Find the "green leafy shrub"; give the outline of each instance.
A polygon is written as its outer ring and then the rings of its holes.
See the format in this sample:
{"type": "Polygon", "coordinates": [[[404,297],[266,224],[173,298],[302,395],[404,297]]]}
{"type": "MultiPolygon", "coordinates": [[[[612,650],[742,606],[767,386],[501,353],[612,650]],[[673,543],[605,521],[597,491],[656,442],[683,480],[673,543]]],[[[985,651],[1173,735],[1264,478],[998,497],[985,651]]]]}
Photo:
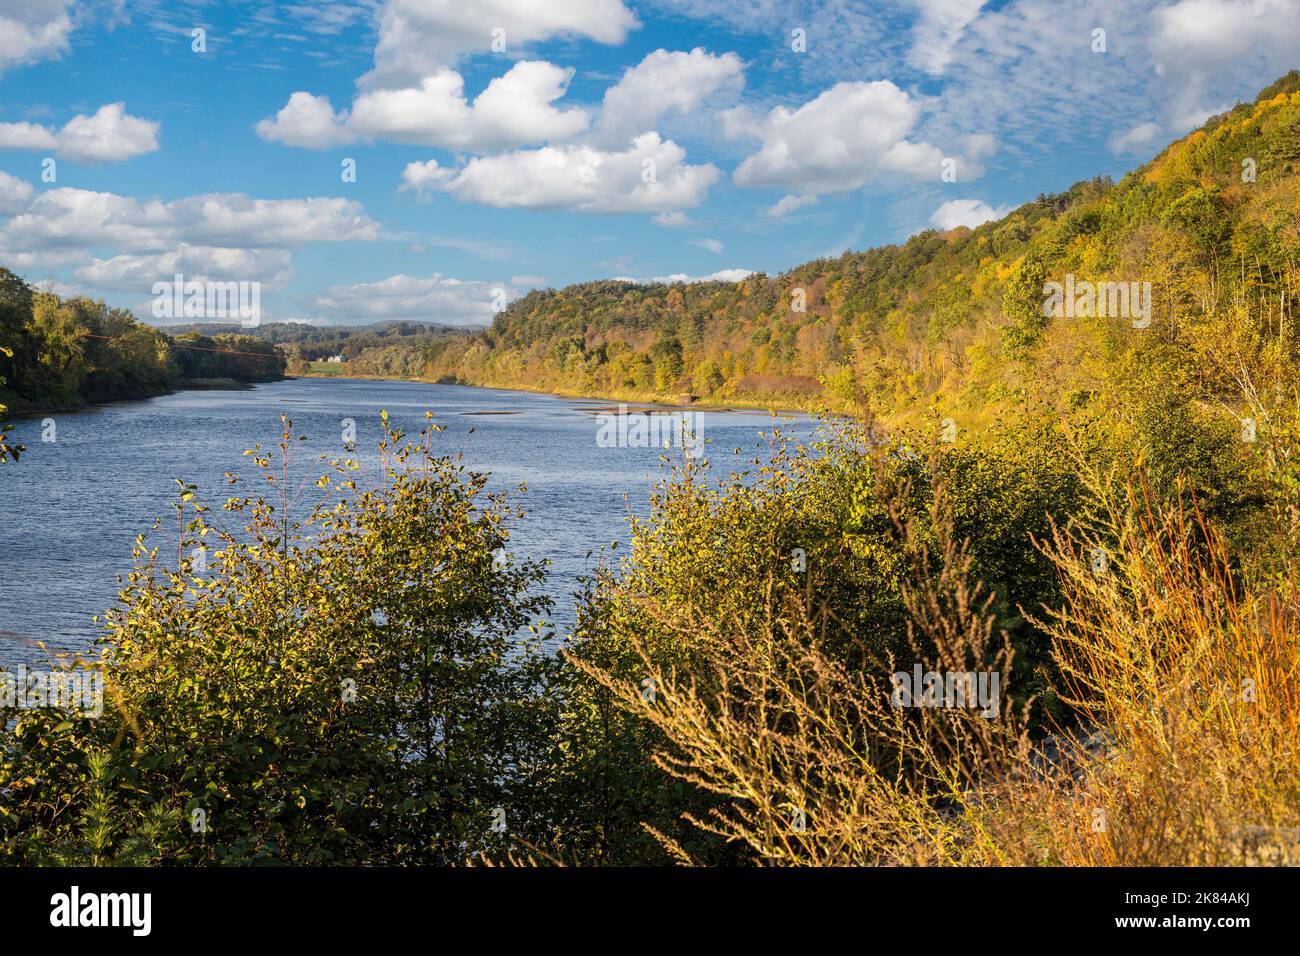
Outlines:
{"type": "Polygon", "coordinates": [[[156,548],[137,547],[137,565],[107,619],[100,662],[109,701],[101,720],[54,710],[0,711],[0,720],[16,720],[0,752],[0,852],[17,861],[41,859],[48,843],[96,857],[106,853],[109,807],[116,819],[157,824],[153,852],[164,861],[197,863],[452,863],[526,839],[544,824],[539,794],[553,765],[554,658],[539,652],[540,631],[528,631],[548,601],[527,594],[545,573],[537,562],[513,562],[504,555],[511,507],[457,459],[432,452],[433,424],[410,442],[386,420],[377,473],[366,483],[360,459],[341,459],[315,484],[323,500],[301,520],[292,515],[298,484],[289,422],[276,453],[250,452],[268,496],[230,498],[221,511],[243,520],[243,529],[229,530],[182,484],[177,504],[177,564],[165,567],[156,548]]]}

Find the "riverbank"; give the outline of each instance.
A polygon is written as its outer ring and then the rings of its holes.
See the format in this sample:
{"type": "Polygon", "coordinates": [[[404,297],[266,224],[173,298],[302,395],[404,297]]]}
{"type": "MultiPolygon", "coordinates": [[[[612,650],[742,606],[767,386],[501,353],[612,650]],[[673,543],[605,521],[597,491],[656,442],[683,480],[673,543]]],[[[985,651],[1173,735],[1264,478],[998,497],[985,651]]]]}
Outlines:
{"type": "Polygon", "coordinates": [[[242,382],[231,378],[194,378],[181,383],[177,390],[247,390],[253,388],[253,383],[242,382]]]}
{"type": "Polygon", "coordinates": [[[809,415],[825,412],[838,417],[850,414],[844,409],[832,409],[824,402],[800,402],[796,399],[782,399],[779,404],[770,399],[735,397],[724,402],[707,399],[685,403],[668,401],[651,393],[593,393],[528,387],[524,385],[492,385],[461,381],[421,378],[415,379],[391,376],[352,374],[322,374],[306,371],[285,378],[395,382],[408,382],[433,385],[454,385],[491,391],[518,392],[565,399],[620,404],[645,408],[659,408],[677,411],[688,409],[702,412],[763,411],[778,415],[804,414],[809,415]]]}
{"type": "MultiPolygon", "coordinates": [[[[98,399],[81,399],[76,403],[66,403],[31,405],[23,405],[21,397],[0,389],[0,403],[9,406],[4,418],[10,421],[25,420],[57,414],[69,414],[109,405],[143,401],[186,391],[241,391],[253,389],[257,383],[247,383],[227,378],[182,380],[176,387],[156,392],[145,392],[117,397],[98,399]]],[[[284,380],[292,377],[285,376],[284,380]]]]}

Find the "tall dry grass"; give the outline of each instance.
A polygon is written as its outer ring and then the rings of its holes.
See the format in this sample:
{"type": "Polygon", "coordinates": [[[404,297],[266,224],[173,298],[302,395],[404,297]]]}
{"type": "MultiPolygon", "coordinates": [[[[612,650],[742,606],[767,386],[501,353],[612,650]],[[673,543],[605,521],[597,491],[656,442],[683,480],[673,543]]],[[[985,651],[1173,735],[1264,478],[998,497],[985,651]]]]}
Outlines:
{"type": "MultiPolygon", "coordinates": [[[[775,865],[1199,865],[1300,862],[1299,685],[1300,583],[1287,574],[1249,581],[1235,569],[1223,539],[1188,501],[1155,504],[1139,480],[1098,488],[1096,511],[1039,543],[1061,575],[1065,605],[1041,616],[1060,675],[1058,690],[1075,718],[1045,737],[1027,732],[1032,702],[1003,684],[1003,707],[991,719],[970,708],[898,708],[891,699],[890,675],[920,662],[926,671],[1012,671],[1012,650],[989,614],[990,596],[971,578],[965,548],[951,533],[941,489],[932,503],[937,545],[918,544],[914,586],[907,593],[913,660],[884,659],[851,671],[824,653],[826,630],[839,626],[810,593],[767,611],[764,628],[719,627],[685,609],[645,605],[644,611],[703,655],[705,664],[688,674],[661,667],[639,647],[645,677],[629,682],[582,661],[574,662],[623,706],[660,729],[667,744],[653,758],[666,772],[715,796],[713,810],[690,823],[746,848],[757,862],[775,865]]],[[[693,862],[680,844],[655,834],[679,862],[693,862]]]]}
{"type": "Polygon", "coordinates": [[[1300,648],[1300,605],[1295,578],[1288,572],[1257,580],[1236,568],[1222,534],[1207,524],[1192,501],[1155,504],[1141,482],[1124,485],[1086,527],[1059,531],[1044,547],[1061,574],[1067,604],[1049,622],[1064,695],[1082,719],[1105,735],[1105,745],[1081,765],[1075,796],[1099,825],[1081,833],[1046,816],[1040,841],[1019,840],[1026,858],[1041,849],[1047,858],[1080,865],[1217,865],[1300,861],[1300,648]],[[1080,537],[1107,542],[1103,572],[1080,552],[1080,537]]]}

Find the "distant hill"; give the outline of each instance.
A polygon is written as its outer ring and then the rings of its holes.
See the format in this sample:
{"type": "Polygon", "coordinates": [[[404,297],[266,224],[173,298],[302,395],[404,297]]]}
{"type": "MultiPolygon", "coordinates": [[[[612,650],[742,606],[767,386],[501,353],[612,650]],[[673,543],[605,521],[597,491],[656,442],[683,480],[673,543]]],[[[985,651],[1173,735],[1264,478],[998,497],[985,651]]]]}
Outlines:
{"type": "MultiPolygon", "coordinates": [[[[485,327],[452,326],[439,323],[408,320],[387,320],[368,324],[354,325],[320,325],[301,322],[275,322],[240,328],[240,333],[268,339],[274,343],[289,342],[309,342],[358,335],[371,335],[379,338],[420,336],[430,333],[463,333],[467,331],[479,331],[485,327]]],[[[209,335],[232,331],[232,324],[227,323],[197,323],[160,326],[160,330],[171,335],[191,332],[209,335]]]]}
{"type": "MultiPolygon", "coordinates": [[[[283,354],[289,374],[342,374],[402,378],[420,378],[425,374],[431,345],[449,336],[466,334],[466,328],[415,321],[384,321],[365,325],[314,325],[292,322],[269,323],[240,329],[241,333],[271,343],[283,354]],[[330,362],[339,357],[342,362],[330,362]]],[[[196,332],[209,335],[214,330],[230,331],[230,325],[202,323],[167,327],[162,330],[172,335],[196,332]]]]}

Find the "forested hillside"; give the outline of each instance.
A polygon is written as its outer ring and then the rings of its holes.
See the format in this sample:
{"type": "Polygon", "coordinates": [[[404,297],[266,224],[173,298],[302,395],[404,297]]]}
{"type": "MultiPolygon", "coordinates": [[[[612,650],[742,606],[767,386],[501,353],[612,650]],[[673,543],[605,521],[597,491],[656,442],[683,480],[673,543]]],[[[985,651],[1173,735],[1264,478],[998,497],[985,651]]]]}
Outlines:
{"type": "Polygon", "coordinates": [[[88,402],[142,398],[160,394],[190,381],[220,379],[242,382],[270,381],[283,377],[285,360],[268,341],[246,335],[228,333],[212,335],[189,333],[172,337],[137,320],[131,312],[82,297],[65,298],[34,289],[8,269],[0,268],[0,347],[0,402],[14,412],[36,409],[76,408],[88,402]]]}
{"type": "Polygon", "coordinates": [[[754,401],[862,410],[894,422],[950,415],[962,426],[986,424],[1025,402],[1045,401],[1071,414],[1121,406],[1130,417],[1177,396],[1242,411],[1242,390],[1273,388],[1277,374],[1294,360],[1297,341],[1293,321],[1300,254],[1300,77],[1295,72],[1178,142],[1116,184],[1099,178],[1038,199],[976,230],[925,231],[900,244],[808,263],[777,276],[755,275],[739,283],[641,285],[610,280],[530,293],[500,314],[488,332],[437,342],[430,350],[428,375],[471,383],[642,398],[673,398],[685,392],[714,401],[754,401]],[[1080,282],[1149,282],[1153,315],[1143,328],[1124,317],[1045,317],[1045,282],[1065,283],[1070,275],[1080,282]]]}

